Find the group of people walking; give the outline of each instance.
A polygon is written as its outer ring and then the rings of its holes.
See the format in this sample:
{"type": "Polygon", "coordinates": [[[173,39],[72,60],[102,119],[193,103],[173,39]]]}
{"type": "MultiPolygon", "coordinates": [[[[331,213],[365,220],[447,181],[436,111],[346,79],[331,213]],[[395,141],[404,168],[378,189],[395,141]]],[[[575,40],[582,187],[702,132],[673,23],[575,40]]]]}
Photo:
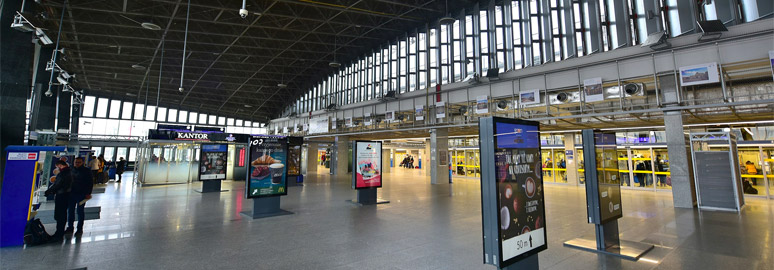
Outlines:
{"type": "Polygon", "coordinates": [[[410,155],[406,155],[408,156],[405,156],[400,165],[401,167],[408,168],[415,168],[414,163],[414,157],[410,155]]]}

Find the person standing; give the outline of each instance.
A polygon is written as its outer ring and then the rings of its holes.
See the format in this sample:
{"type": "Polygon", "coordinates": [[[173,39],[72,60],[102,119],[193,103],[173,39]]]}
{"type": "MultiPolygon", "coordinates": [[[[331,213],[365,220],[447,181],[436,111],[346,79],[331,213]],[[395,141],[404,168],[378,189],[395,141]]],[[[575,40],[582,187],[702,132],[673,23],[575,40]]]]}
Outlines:
{"type": "Polygon", "coordinates": [[[54,165],[59,169],[59,173],[56,177],[54,183],[45,193],[46,197],[55,193],[55,204],[54,217],[57,223],[55,232],[51,239],[52,242],[61,242],[65,233],[65,227],[67,220],[67,212],[73,177],[71,171],[66,162],[59,160],[54,165]]]}
{"type": "Polygon", "coordinates": [[[127,163],[127,161],[122,157],[120,157],[118,162],[116,164],[116,169],[117,183],[120,183],[122,179],[122,174],[124,173],[127,163]]]}
{"type": "Polygon", "coordinates": [[[105,166],[105,162],[104,155],[100,154],[97,159],[98,163],[97,182],[101,184],[103,184],[107,182],[106,179],[104,172],[105,166]]]}
{"type": "Polygon", "coordinates": [[[96,156],[92,155],[91,154],[89,164],[88,166],[91,171],[93,184],[96,184],[97,178],[99,171],[99,160],[97,160],[96,156]]]}
{"type": "Polygon", "coordinates": [[[76,235],[81,235],[83,232],[83,228],[85,217],[85,204],[80,204],[81,201],[91,197],[93,186],[92,174],[89,168],[84,167],[84,159],[81,157],[77,157],[74,162],[75,167],[72,169],[73,181],[69,200],[68,211],[68,227],[65,233],[72,233],[74,229],[73,227],[75,218],[76,210],[77,210],[78,221],[76,235]]]}

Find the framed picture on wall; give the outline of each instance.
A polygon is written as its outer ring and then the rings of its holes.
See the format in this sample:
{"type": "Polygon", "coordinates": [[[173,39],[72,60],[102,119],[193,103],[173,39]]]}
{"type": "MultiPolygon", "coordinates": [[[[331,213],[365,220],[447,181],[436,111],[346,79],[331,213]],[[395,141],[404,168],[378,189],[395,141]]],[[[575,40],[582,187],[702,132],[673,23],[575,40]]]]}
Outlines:
{"type": "Polygon", "coordinates": [[[520,105],[525,105],[536,104],[540,103],[540,90],[538,89],[531,89],[533,90],[529,90],[521,91],[519,94],[519,98],[518,103],[522,104],[520,105]]]}
{"type": "Polygon", "coordinates": [[[710,63],[680,67],[679,71],[680,73],[680,80],[681,86],[685,86],[715,83],[719,82],[719,76],[717,63],[713,62],[714,63],[710,63]]]}

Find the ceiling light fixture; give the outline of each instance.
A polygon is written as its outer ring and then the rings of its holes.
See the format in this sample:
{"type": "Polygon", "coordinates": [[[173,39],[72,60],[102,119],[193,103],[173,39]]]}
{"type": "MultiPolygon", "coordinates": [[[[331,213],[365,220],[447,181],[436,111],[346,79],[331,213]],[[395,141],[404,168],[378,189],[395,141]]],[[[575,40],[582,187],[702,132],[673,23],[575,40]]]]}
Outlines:
{"type": "Polygon", "coordinates": [[[141,70],[141,71],[146,69],[146,67],[142,65],[138,64],[135,64],[131,65],[132,68],[136,70],[141,70]]]}
{"type": "Polygon", "coordinates": [[[334,52],[333,50],[334,59],[333,61],[329,63],[329,66],[333,68],[339,68],[341,65],[341,63],[337,62],[336,59],[336,52],[338,48],[337,45],[337,36],[334,36],[334,52]]]}
{"type": "Polygon", "coordinates": [[[144,28],[150,30],[157,31],[162,29],[161,26],[158,25],[154,23],[150,22],[142,22],[140,25],[144,28]]]}
{"type": "Polygon", "coordinates": [[[445,16],[440,18],[438,22],[442,25],[449,25],[453,24],[456,20],[456,19],[447,15],[449,13],[448,6],[448,1],[449,0],[445,1],[445,16]]]}
{"type": "Polygon", "coordinates": [[[277,87],[281,88],[285,88],[289,86],[288,85],[283,83],[279,83],[278,85],[277,83],[277,87]]]}
{"type": "Polygon", "coordinates": [[[246,108],[250,108],[254,106],[248,104],[244,104],[245,109],[246,108]]]}

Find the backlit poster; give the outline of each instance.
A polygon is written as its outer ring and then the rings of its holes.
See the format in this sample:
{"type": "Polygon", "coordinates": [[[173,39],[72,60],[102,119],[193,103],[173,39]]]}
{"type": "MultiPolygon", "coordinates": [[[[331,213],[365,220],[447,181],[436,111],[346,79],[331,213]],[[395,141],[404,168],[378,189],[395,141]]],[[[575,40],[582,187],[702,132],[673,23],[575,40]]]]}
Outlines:
{"type": "Polygon", "coordinates": [[[420,105],[415,107],[415,119],[416,121],[420,121],[424,120],[424,106],[420,105]]]}
{"type": "Polygon", "coordinates": [[[354,172],[353,176],[354,180],[353,186],[355,189],[372,188],[382,187],[382,146],[381,142],[373,141],[355,141],[355,147],[353,152],[354,172]]]}
{"type": "Polygon", "coordinates": [[[445,118],[445,102],[441,101],[436,103],[436,118],[445,118]]]}
{"type": "Polygon", "coordinates": [[[199,181],[214,180],[222,180],[226,178],[226,174],[228,151],[228,145],[224,144],[202,144],[201,146],[199,166],[199,181]]]}
{"type": "Polygon", "coordinates": [[[585,102],[591,102],[600,101],[604,100],[602,81],[602,78],[593,78],[584,80],[584,86],[585,102]]]}
{"type": "Polygon", "coordinates": [[[488,103],[488,96],[484,95],[485,96],[478,96],[476,100],[476,106],[475,110],[476,114],[485,114],[489,112],[488,103]]]}
{"type": "Polygon", "coordinates": [[[531,255],[547,248],[545,222],[544,185],[543,186],[539,132],[539,127],[537,122],[500,118],[494,118],[494,153],[497,201],[497,217],[499,233],[500,257],[500,267],[504,267],[525,257],[531,255]]]}
{"type": "Polygon", "coordinates": [[[288,167],[287,174],[289,176],[297,176],[301,174],[301,149],[303,142],[303,137],[288,137],[288,154],[287,169],[288,167]]]}
{"type": "Polygon", "coordinates": [[[285,195],[287,194],[287,173],[288,147],[287,138],[264,136],[253,136],[250,141],[249,161],[251,166],[248,171],[248,175],[246,183],[246,198],[252,198],[285,195]]]}

